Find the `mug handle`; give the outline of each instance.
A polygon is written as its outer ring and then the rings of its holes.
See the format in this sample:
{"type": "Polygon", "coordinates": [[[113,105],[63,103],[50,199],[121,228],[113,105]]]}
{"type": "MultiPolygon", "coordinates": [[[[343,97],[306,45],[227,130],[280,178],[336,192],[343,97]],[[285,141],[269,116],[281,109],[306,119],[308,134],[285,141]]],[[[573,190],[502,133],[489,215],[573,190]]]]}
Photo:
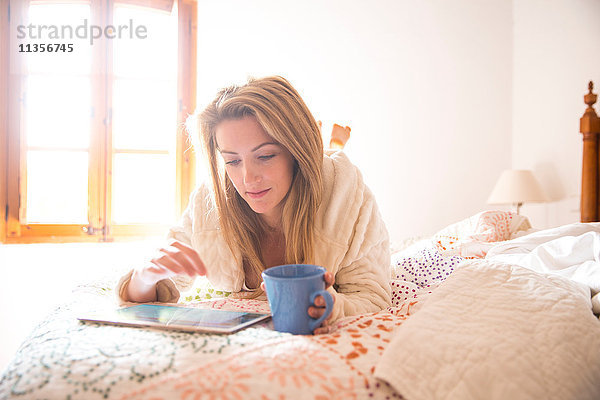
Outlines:
{"type": "Polygon", "coordinates": [[[328,291],[324,290],[320,290],[311,294],[310,299],[310,303],[313,304],[317,296],[321,295],[324,299],[326,304],[326,309],[324,314],[320,318],[316,319],[311,318],[312,321],[309,322],[309,328],[312,333],[331,313],[333,309],[333,300],[332,296],[328,291]]]}

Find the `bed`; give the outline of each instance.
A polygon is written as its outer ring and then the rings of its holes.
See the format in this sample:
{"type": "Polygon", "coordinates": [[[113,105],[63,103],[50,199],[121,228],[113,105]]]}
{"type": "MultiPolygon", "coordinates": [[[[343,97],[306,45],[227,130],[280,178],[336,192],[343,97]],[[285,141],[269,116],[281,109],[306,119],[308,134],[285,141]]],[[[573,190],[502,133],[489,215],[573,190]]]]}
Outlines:
{"type": "MultiPolygon", "coordinates": [[[[189,333],[109,326],[77,322],[76,316],[83,310],[115,307],[114,279],[96,280],[77,287],[69,300],[49,315],[32,331],[0,378],[0,399],[389,399],[596,399],[600,398],[600,263],[600,224],[598,220],[598,139],[600,122],[593,108],[592,84],[585,98],[588,108],[580,121],[584,141],[581,222],[545,230],[532,229],[527,218],[510,212],[484,211],[446,227],[429,238],[398,244],[392,255],[392,306],[379,312],[344,318],[337,322],[331,334],[313,336],[296,336],[274,331],[270,320],[230,335],[189,333]]],[[[266,301],[238,299],[212,288],[206,280],[198,279],[196,285],[179,300],[192,307],[269,312],[266,301]]]]}

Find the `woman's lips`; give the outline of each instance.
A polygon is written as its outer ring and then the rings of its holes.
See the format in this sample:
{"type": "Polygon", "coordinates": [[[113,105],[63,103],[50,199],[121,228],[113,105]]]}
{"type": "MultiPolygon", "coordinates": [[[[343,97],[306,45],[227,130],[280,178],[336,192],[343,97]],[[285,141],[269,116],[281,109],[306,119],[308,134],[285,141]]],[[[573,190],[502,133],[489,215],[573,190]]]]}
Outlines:
{"type": "Polygon", "coordinates": [[[257,199],[262,197],[267,194],[267,193],[270,189],[270,188],[265,190],[257,192],[246,192],[250,198],[255,199],[257,199]]]}

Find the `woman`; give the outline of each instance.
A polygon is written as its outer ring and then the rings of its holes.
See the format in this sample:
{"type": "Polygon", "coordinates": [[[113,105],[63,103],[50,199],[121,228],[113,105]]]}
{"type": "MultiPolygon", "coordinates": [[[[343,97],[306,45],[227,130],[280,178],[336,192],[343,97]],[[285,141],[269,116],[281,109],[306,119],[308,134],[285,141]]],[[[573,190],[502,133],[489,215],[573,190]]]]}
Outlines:
{"type": "MultiPolygon", "coordinates": [[[[327,289],[334,298],[334,308],[329,318],[315,333],[329,332],[329,324],[344,316],[377,311],[390,305],[390,260],[388,234],[372,194],[364,184],[360,173],[342,152],[324,153],[319,126],[295,89],[282,76],[250,80],[244,86],[232,86],[220,91],[214,101],[199,115],[188,120],[188,128],[199,131],[202,146],[211,176],[212,186],[202,185],[194,193],[180,225],[169,230],[170,245],[160,250],[161,254],[149,263],[132,271],[121,279],[116,292],[122,301],[147,302],[153,301],[176,302],[179,298],[179,291],[189,288],[195,275],[205,275],[216,288],[252,297],[262,296],[261,272],[271,266],[294,263],[306,263],[324,266],[327,289]]],[[[323,315],[325,303],[320,295],[307,311],[312,318],[323,315]]]]}

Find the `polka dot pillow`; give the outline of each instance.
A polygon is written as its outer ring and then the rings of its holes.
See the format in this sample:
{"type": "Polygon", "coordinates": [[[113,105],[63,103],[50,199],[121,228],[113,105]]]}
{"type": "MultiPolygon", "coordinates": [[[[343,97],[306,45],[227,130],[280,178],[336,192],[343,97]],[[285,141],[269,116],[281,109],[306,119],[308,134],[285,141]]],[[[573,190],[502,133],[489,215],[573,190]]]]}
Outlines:
{"type": "Polygon", "coordinates": [[[442,282],[453,272],[455,267],[464,259],[458,256],[445,257],[433,244],[420,250],[408,257],[401,258],[397,258],[393,266],[394,277],[391,282],[392,290],[392,306],[398,306],[407,300],[416,298],[423,290],[430,291],[442,282]]]}

